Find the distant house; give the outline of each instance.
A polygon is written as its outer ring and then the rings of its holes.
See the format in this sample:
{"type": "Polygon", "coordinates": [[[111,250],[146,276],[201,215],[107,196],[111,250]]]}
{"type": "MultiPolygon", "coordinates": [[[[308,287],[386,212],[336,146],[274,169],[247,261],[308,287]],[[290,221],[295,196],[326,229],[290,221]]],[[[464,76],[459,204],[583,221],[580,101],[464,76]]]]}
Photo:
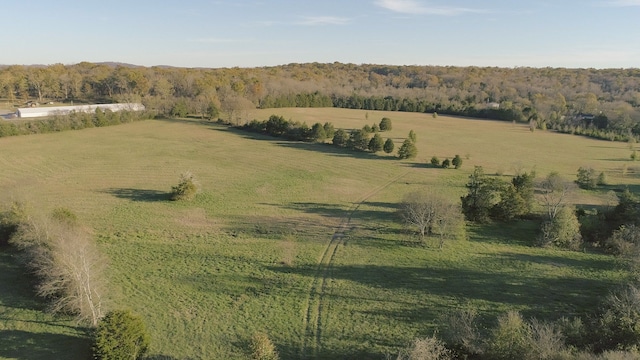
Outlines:
{"type": "Polygon", "coordinates": [[[580,113],[575,116],[575,120],[578,121],[583,121],[590,122],[594,120],[595,116],[596,115],[585,113],[580,113]]]}
{"type": "Polygon", "coordinates": [[[58,115],[65,115],[74,112],[94,113],[98,107],[102,110],[109,110],[114,112],[123,110],[132,111],[141,111],[145,110],[144,104],[136,103],[119,103],[117,104],[106,104],[88,105],[66,106],[44,107],[36,107],[18,108],[16,113],[19,118],[27,118],[44,117],[58,115]]]}
{"type": "Polygon", "coordinates": [[[491,103],[487,103],[487,108],[490,109],[499,109],[500,107],[500,103],[494,102],[489,102],[491,103]]]}

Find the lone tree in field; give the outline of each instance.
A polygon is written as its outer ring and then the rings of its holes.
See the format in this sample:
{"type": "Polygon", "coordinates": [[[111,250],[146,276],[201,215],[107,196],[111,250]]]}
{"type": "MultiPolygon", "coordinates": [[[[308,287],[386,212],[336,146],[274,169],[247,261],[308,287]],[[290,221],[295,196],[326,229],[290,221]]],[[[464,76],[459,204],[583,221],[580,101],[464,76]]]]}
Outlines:
{"type": "Polygon", "coordinates": [[[385,142],[383,146],[383,149],[385,153],[390,154],[394,151],[394,147],[395,147],[394,143],[392,139],[388,138],[385,142]]]}
{"type": "Polygon", "coordinates": [[[388,131],[392,130],[392,124],[391,119],[387,118],[388,117],[383,117],[380,122],[379,127],[380,131],[388,131]]]}
{"type": "Polygon", "coordinates": [[[148,350],[150,340],[142,318],[127,311],[110,311],[99,323],[94,335],[92,350],[94,359],[99,360],[104,360],[127,359],[136,360],[143,359],[148,350]]]}
{"type": "Polygon", "coordinates": [[[490,210],[498,201],[495,191],[495,182],[487,176],[481,166],[476,166],[473,173],[469,176],[469,180],[466,186],[468,190],[468,194],[461,198],[463,212],[468,220],[478,222],[488,222],[490,218],[490,210]]]}
{"type": "Polygon", "coordinates": [[[414,142],[409,139],[405,139],[405,140],[401,146],[398,151],[398,157],[401,159],[411,159],[416,157],[418,151],[416,146],[414,142]]]}
{"type": "Polygon", "coordinates": [[[405,196],[400,206],[400,215],[404,222],[409,226],[417,229],[422,242],[426,236],[439,235],[439,246],[442,247],[446,238],[456,233],[462,223],[462,215],[459,206],[452,203],[443,197],[433,193],[413,192],[405,196]]]}
{"type": "Polygon", "coordinates": [[[177,186],[172,186],[171,199],[175,201],[182,200],[192,200],[199,191],[200,190],[200,186],[194,175],[190,172],[186,172],[181,175],[180,181],[177,186]]]}
{"type": "Polygon", "coordinates": [[[452,159],[451,163],[454,167],[455,169],[459,169],[462,165],[463,161],[461,157],[458,155],[454,155],[456,156],[452,159]]]}

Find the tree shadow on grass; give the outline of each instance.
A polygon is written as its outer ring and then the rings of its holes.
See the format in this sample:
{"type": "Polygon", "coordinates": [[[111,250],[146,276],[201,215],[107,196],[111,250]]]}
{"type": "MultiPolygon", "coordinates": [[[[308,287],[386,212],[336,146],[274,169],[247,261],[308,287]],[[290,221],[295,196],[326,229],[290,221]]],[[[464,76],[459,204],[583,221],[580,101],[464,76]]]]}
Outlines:
{"type": "Polygon", "coordinates": [[[135,202],[154,202],[169,201],[171,198],[171,193],[163,191],[155,190],[144,189],[124,188],[112,188],[101,191],[112,195],[118,198],[124,199],[128,199],[135,202]]]}
{"type": "Polygon", "coordinates": [[[43,359],[41,360],[60,359],[84,359],[89,358],[90,352],[90,342],[88,338],[82,338],[75,336],[62,334],[40,333],[30,332],[18,330],[0,330],[0,357],[5,358],[32,360],[43,359]]]}
{"type": "Polygon", "coordinates": [[[35,279],[30,275],[26,273],[25,269],[18,259],[18,253],[10,247],[0,252],[0,304],[0,308],[8,309],[0,317],[0,323],[4,324],[0,333],[0,358],[33,359],[49,359],[88,358],[89,352],[89,343],[88,336],[59,334],[46,332],[47,329],[54,329],[64,332],[77,332],[81,334],[84,330],[78,327],[74,327],[58,321],[35,320],[27,314],[23,319],[20,314],[46,311],[46,304],[36,297],[34,291],[35,279]],[[17,329],[25,326],[38,328],[42,330],[31,332],[17,329]]]}
{"type": "MultiPolygon", "coordinates": [[[[334,265],[331,272],[332,278],[360,283],[369,287],[406,292],[422,292],[442,298],[472,300],[478,300],[484,303],[494,303],[496,307],[507,305],[511,307],[529,307],[529,315],[541,316],[549,318],[579,314],[592,310],[599,302],[600,297],[606,295],[615,284],[610,281],[599,279],[592,279],[570,276],[554,278],[529,272],[520,273],[515,268],[501,268],[499,263],[492,267],[480,264],[479,269],[469,268],[405,267],[370,265],[334,265]]],[[[271,271],[293,273],[310,277],[315,277],[318,270],[314,267],[301,267],[293,268],[269,267],[271,271]]],[[[412,323],[424,320],[410,316],[414,311],[406,312],[395,314],[412,323]]],[[[339,297],[340,293],[331,293],[339,297]]]]}
{"type": "Polygon", "coordinates": [[[474,241],[513,245],[532,246],[539,233],[540,225],[540,221],[530,220],[519,220],[505,223],[500,222],[488,224],[474,224],[467,226],[467,232],[470,240],[474,241]]]}
{"type": "Polygon", "coordinates": [[[284,208],[300,211],[311,214],[315,214],[330,218],[340,219],[347,218],[365,221],[379,221],[388,220],[390,216],[394,216],[394,212],[398,209],[398,205],[394,203],[378,202],[364,202],[357,210],[336,204],[322,203],[298,202],[283,205],[284,208]],[[380,208],[381,210],[375,209],[380,208]]]}

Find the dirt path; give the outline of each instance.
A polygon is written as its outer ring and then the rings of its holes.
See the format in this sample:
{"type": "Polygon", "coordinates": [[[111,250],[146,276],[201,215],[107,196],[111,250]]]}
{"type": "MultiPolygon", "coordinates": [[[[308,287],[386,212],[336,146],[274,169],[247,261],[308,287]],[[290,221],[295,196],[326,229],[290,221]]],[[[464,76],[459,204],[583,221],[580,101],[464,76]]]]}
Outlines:
{"type": "Polygon", "coordinates": [[[301,358],[316,358],[320,347],[322,332],[322,318],[325,306],[325,294],[327,286],[331,279],[330,275],[330,271],[339,247],[344,243],[344,238],[346,231],[350,230],[352,217],[362,204],[370,198],[399,180],[408,174],[411,170],[409,170],[367,193],[352,204],[336,229],[318,262],[314,278],[310,290],[304,317],[303,321],[304,335],[301,351],[301,358]]]}

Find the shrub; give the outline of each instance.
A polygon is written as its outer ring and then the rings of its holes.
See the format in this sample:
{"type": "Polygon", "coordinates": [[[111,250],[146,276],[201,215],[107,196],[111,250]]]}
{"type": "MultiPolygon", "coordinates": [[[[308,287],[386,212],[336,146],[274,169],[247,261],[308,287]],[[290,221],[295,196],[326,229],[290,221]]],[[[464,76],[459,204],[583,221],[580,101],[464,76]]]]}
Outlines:
{"type": "Polygon", "coordinates": [[[637,348],[640,344],[640,290],[632,284],[608,296],[605,302],[604,308],[599,320],[599,328],[600,332],[599,337],[601,344],[599,344],[602,350],[609,349],[630,349],[637,348]]]}
{"type": "Polygon", "coordinates": [[[27,216],[26,212],[26,208],[24,204],[19,202],[12,202],[5,211],[0,212],[0,246],[8,244],[8,243],[11,238],[18,230],[21,223],[25,221],[27,216]]]}
{"type": "Polygon", "coordinates": [[[431,165],[435,167],[439,167],[440,165],[440,161],[438,157],[434,156],[433,156],[430,161],[431,165]]]}
{"type": "Polygon", "coordinates": [[[380,131],[390,131],[392,128],[392,124],[391,119],[387,118],[388,117],[383,117],[380,122],[379,127],[380,131]]]}
{"type": "Polygon", "coordinates": [[[580,231],[580,224],[576,216],[573,208],[568,206],[563,206],[554,218],[543,223],[541,236],[539,237],[538,241],[541,246],[547,246],[551,245],[568,249],[577,250],[582,243],[582,237],[580,231]]]}
{"type": "Polygon", "coordinates": [[[142,359],[148,350],[150,340],[144,324],[141,317],[135,315],[128,311],[118,310],[109,312],[99,323],[94,335],[92,350],[94,359],[99,360],[142,359]]]}
{"type": "Polygon", "coordinates": [[[630,225],[623,225],[613,232],[612,236],[605,241],[605,246],[609,252],[618,255],[631,256],[635,247],[640,245],[640,228],[632,224],[630,225]]]}
{"type": "Polygon", "coordinates": [[[448,158],[444,160],[441,165],[442,167],[442,168],[446,169],[450,168],[451,164],[451,162],[448,158]]]}
{"type": "Polygon", "coordinates": [[[397,360],[442,360],[451,359],[450,352],[440,340],[434,336],[419,339],[415,339],[408,348],[400,352],[397,357],[397,360]]]}
{"type": "Polygon", "coordinates": [[[449,346],[456,354],[458,358],[464,358],[482,354],[483,350],[482,345],[482,340],[477,323],[478,313],[474,310],[460,310],[445,316],[443,320],[445,327],[443,337],[449,346]]]}
{"type": "Polygon", "coordinates": [[[194,175],[190,172],[186,172],[181,175],[180,182],[175,186],[172,187],[171,199],[175,201],[182,200],[192,200],[199,191],[200,189],[199,184],[196,179],[194,175]]]}
{"type": "Polygon", "coordinates": [[[255,333],[252,338],[250,343],[251,351],[251,359],[258,360],[275,360],[279,359],[278,353],[274,345],[267,335],[263,333],[255,333]]]}
{"type": "Polygon", "coordinates": [[[531,331],[529,326],[518,312],[514,311],[509,311],[508,313],[499,317],[497,327],[493,329],[488,344],[488,358],[498,360],[502,359],[506,360],[519,359],[523,359],[527,354],[531,353],[532,349],[529,339],[531,331]]]}

